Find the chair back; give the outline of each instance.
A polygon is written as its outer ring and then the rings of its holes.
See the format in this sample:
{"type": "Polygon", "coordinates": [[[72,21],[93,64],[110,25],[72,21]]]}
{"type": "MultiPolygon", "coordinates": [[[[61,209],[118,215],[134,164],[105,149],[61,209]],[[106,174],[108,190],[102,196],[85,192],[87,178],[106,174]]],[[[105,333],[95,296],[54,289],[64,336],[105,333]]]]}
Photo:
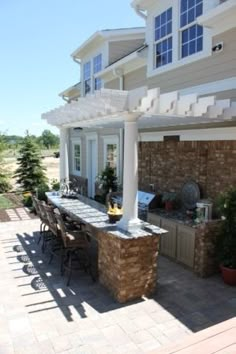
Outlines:
{"type": "Polygon", "coordinates": [[[46,214],[47,220],[48,220],[48,224],[49,228],[51,231],[55,236],[59,236],[59,231],[57,223],[57,219],[56,218],[52,207],[48,205],[44,205],[43,207],[46,214]]]}
{"type": "Polygon", "coordinates": [[[54,214],[57,222],[58,228],[59,226],[60,231],[64,246],[67,247],[68,240],[66,227],[63,219],[61,215],[59,210],[57,209],[56,209],[54,214]]]}
{"type": "Polygon", "coordinates": [[[45,208],[46,204],[44,201],[39,200],[37,201],[40,212],[41,217],[40,217],[44,224],[45,223],[47,226],[48,224],[48,220],[45,208]]]}
{"type": "Polygon", "coordinates": [[[38,199],[34,196],[32,194],[32,199],[33,205],[35,209],[36,213],[39,217],[39,219],[41,214],[40,213],[40,209],[38,205],[38,199]]]}

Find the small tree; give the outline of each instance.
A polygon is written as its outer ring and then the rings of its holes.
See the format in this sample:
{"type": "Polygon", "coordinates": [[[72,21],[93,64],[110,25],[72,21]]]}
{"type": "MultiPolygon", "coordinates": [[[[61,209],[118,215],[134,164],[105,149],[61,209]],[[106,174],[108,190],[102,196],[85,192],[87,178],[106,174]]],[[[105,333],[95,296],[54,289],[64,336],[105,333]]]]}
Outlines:
{"type": "Polygon", "coordinates": [[[53,134],[50,130],[45,130],[41,133],[43,134],[38,138],[39,140],[42,144],[44,146],[48,149],[52,148],[53,147],[58,147],[59,145],[59,138],[58,136],[53,134]]]}
{"type": "Polygon", "coordinates": [[[11,185],[9,181],[9,174],[6,172],[4,164],[2,157],[0,157],[0,193],[4,193],[7,192],[11,189],[11,185]]]}
{"type": "Polygon", "coordinates": [[[6,171],[4,161],[2,156],[2,152],[6,149],[6,145],[5,142],[4,137],[0,132],[0,193],[3,193],[8,191],[12,188],[11,187],[9,180],[9,175],[6,171]]]}
{"type": "Polygon", "coordinates": [[[37,187],[47,182],[47,178],[45,174],[45,169],[42,165],[42,163],[38,147],[35,142],[30,135],[28,135],[24,138],[21,149],[19,151],[20,157],[16,159],[19,166],[15,172],[15,177],[17,177],[17,181],[22,187],[24,191],[30,191],[35,192],[37,187]]]}

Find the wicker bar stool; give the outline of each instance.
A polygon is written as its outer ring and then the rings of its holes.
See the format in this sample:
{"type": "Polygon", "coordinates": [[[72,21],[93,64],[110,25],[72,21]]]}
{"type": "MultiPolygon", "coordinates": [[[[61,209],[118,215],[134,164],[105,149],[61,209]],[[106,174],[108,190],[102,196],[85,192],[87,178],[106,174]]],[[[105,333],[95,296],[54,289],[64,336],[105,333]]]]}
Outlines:
{"type": "Polygon", "coordinates": [[[63,275],[66,269],[68,272],[67,286],[69,286],[73,270],[77,270],[82,269],[89,273],[94,282],[95,278],[92,273],[90,257],[89,251],[90,243],[90,238],[85,230],[80,230],[76,229],[72,230],[67,229],[64,221],[59,211],[60,210],[55,210],[55,215],[61,234],[63,242],[63,247],[61,250],[61,274],[63,275]],[[73,264],[76,262],[76,265],[73,264]]]}

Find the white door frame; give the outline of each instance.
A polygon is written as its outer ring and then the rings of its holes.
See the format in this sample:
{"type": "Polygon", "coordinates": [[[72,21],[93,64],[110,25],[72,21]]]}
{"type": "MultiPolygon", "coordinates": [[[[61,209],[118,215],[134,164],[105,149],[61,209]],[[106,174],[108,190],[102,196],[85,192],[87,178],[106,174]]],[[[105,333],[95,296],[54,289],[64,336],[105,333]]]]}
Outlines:
{"type": "MultiPolygon", "coordinates": [[[[86,133],[86,176],[88,180],[88,196],[89,196],[91,180],[91,176],[89,172],[89,161],[91,156],[90,145],[89,146],[90,141],[95,141],[95,145],[96,149],[94,149],[98,152],[98,138],[97,133],[93,132],[89,133],[86,133]]],[[[94,175],[97,176],[98,172],[98,153],[97,153],[95,157],[95,165],[93,166],[94,170],[94,175]]],[[[95,195],[91,195],[92,199],[94,196],[95,195]]]]}

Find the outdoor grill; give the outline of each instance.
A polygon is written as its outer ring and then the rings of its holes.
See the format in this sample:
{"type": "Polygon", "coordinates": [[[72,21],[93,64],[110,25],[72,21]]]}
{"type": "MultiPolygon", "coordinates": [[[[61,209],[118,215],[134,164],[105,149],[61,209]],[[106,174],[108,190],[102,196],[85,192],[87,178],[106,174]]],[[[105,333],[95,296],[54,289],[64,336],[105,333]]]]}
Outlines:
{"type": "MultiPolygon", "coordinates": [[[[147,214],[149,210],[154,209],[157,207],[157,203],[158,199],[156,195],[156,194],[142,191],[138,191],[138,217],[142,220],[147,221],[147,214]]],[[[115,203],[122,206],[123,202],[123,200],[122,196],[115,195],[111,197],[111,200],[115,203]]]]}

